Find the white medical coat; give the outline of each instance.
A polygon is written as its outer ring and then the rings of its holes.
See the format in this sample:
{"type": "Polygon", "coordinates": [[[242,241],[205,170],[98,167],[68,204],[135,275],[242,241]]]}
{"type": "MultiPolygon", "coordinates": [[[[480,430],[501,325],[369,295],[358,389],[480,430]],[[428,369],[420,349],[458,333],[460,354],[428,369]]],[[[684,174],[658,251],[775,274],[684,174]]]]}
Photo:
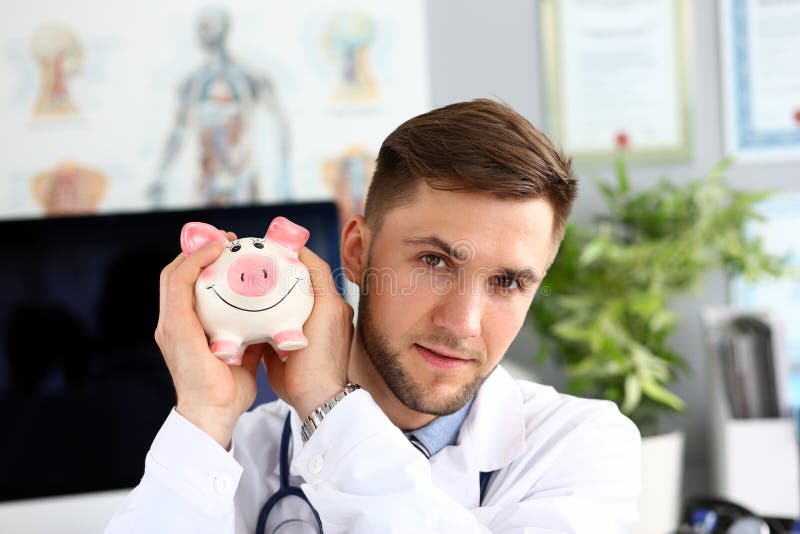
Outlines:
{"type": "MultiPolygon", "coordinates": [[[[286,414],[291,412],[291,484],[301,487],[321,517],[325,533],[469,533],[473,532],[536,533],[566,532],[600,534],[629,532],[637,517],[637,502],[640,480],[640,437],[637,429],[611,402],[582,399],[557,393],[553,388],[515,379],[499,366],[481,387],[455,445],[447,446],[428,460],[396,428],[364,389],[348,395],[332,410],[305,445],[301,439],[298,413],[281,401],[266,404],[242,415],[234,430],[232,451],[227,450],[173,410],[157,435],[146,458],[144,477],[112,517],[105,533],[253,533],[262,504],[279,488],[279,445],[286,414]],[[479,507],[479,471],[497,471],[489,483],[483,506],[479,507]]],[[[303,502],[294,499],[285,506],[305,507],[303,502]]]]}

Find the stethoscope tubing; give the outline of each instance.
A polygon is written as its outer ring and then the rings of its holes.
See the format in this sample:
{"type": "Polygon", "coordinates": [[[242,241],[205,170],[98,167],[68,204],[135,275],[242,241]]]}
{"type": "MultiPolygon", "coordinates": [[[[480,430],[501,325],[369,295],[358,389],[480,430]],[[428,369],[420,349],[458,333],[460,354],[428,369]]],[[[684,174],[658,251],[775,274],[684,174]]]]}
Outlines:
{"type": "Polygon", "coordinates": [[[266,502],[263,506],[260,512],[257,523],[256,534],[263,534],[269,514],[279,501],[286,497],[294,496],[300,498],[308,504],[315,517],[320,534],[323,532],[321,518],[301,488],[289,485],[289,470],[288,449],[291,436],[290,414],[287,414],[285,421],[281,439],[279,471],[280,479],[280,488],[266,502]]]}
{"type": "MultiPolygon", "coordinates": [[[[300,498],[308,504],[315,517],[320,534],[323,532],[321,518],[301,488],[289,485],[289,470],[288,449],[291,436],[290,414],[287,414],[282,433],[280,449],[280,460],[279,464],[280,486],[279,490],[270,497],[263,506],[260,512],[257,523],[256,534],[264,534],[267,516],[281,499],[292,496],[300,498]]],[[[489,480],[493,472],[481,472],[479,481],[480,487],[480,503],[482,506],[489,480]]]]}

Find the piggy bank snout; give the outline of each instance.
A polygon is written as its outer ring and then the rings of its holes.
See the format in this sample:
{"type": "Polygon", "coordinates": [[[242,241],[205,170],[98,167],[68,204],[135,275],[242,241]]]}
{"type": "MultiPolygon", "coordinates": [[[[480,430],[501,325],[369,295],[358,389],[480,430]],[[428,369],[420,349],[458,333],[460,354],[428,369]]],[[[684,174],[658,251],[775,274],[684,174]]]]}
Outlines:
{"type": "Polygon", "coordinates": [[[237,294],[248,297],[262,296],[268,293],[274,288],[278,278],[275,260],[269,256],[251,254],[237,259],[228,267],[227,280],[229,287],[237,294]]]}

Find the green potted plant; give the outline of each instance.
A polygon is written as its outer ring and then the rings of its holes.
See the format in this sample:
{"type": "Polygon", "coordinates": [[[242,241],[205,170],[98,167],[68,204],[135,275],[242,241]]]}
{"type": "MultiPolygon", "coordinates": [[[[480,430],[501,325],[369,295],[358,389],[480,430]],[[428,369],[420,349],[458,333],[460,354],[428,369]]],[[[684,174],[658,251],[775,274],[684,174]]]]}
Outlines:
{"type": "MultiPolygon", "coordinates": [[[[615,162],[616,179],[614,184],[597,183],[609,212],[591,224],[569,224],[559,253],[529,313],[542,342],[539,357],[550,354],[565,369],[569,393],[612,400],[635,422],[644,436],[658,434],[661,414],[685,410],[684,402],[669,389],[680,373],[690,370],[685,358],[669,347],[670,335],[674,332],[680,318],[669,308],[672,297],[696,288],[708,272],[722,268],[729,275],[757,276],[782,274],[785,261],[766,252],[759,238],[746,233],[747,225],[760,219],[754,207],[770,194],[738,191],[727,184],[722,176],[732,161],[724,160],[702,179],[678,186],[664,179],[647,189],[635,190],[631,187],[626,163],[621,155],[615,162]]],[[[680,451],[676,468],[680,472],[680,451]]]]}

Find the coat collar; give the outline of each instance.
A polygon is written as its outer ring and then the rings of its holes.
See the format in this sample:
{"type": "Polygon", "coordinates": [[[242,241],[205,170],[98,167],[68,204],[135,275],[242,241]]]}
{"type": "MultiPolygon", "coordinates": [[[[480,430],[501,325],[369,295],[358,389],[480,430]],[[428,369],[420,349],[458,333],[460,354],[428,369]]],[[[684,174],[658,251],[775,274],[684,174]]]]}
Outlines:
{"type": "Polygon", "coordinates": [[[462,408],[451,414],[437,417],[429,424],[421,428],[411,431],[405,431],[404,433],[410,440],[412,436],[418,440],[425,449],[425,456],[429,458],[448,445],[456,444],[462,426],[471,409],[474,399],[474,395],[462,408]]]}
{"type": "Polygon", "coordinates": [[[480,471],[491,472],[506,466],[522,454],[525,449],[526,433],[522,394],[514,379],[502,366],[498,366],[486,380],[477,394],[471,410],[462,427],[458,445],[464,445],[473,450],[473,460],[480,471]]]}
{"type": "MultiPolygon", "coordinates": [[[[466,462],[475,465],[480,471],[491,472],[506,466],[522,454],[525,449],[525,441],[526,433],[522,394],[514,378],[499,364],[482,385],[475,397],[469,413],[461,426],[457,445],[446,447],[431,459],[435,461],[440,456],[445,457],[458,450],[469,458],[466,462]]],[[[301,428],[302,422],[294,409],[286,405],[290,414],[291,435],[290,462],[294,452],[302,449],[301,428]]],[[[277,461],[273,470],[276,475],[280,472],[277,461]]]]}

